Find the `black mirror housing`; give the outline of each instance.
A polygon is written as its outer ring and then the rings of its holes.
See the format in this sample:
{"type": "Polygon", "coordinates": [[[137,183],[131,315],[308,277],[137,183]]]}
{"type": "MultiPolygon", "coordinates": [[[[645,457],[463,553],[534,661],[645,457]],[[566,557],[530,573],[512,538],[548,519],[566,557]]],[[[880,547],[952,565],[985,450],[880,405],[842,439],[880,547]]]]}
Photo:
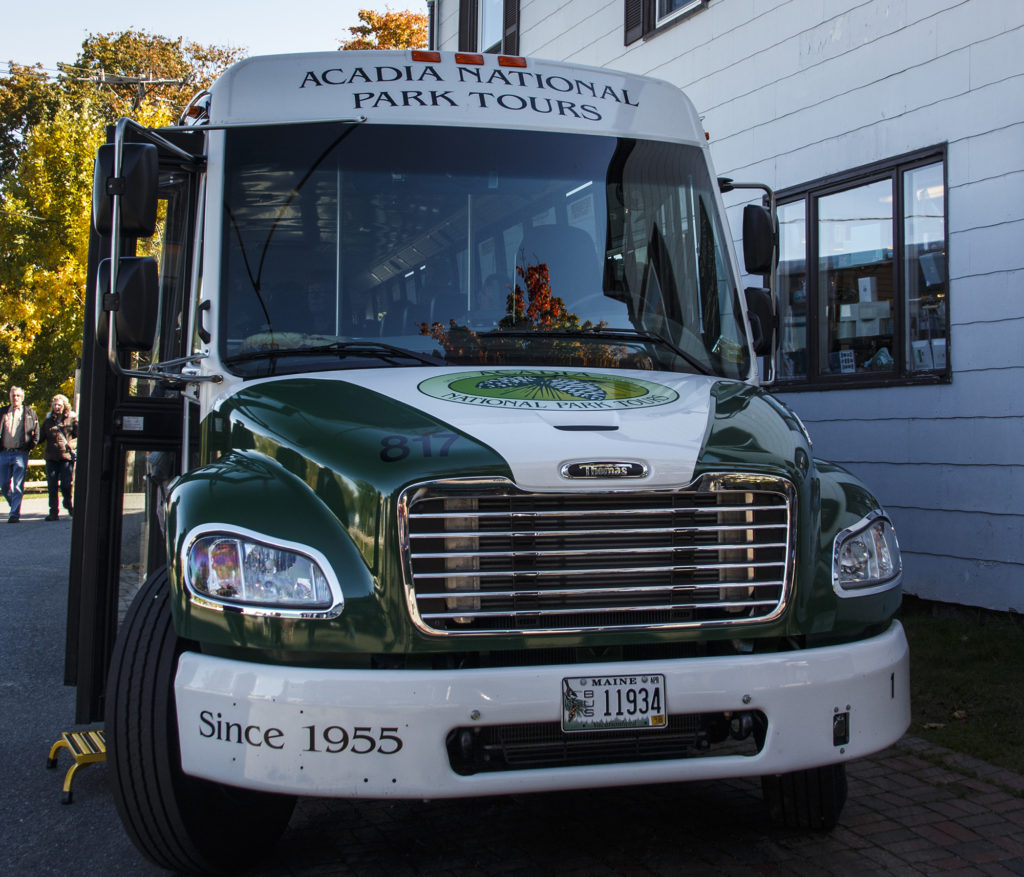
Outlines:
{"type": "Polygon", "coordinates": [[[776,242],[776,235],[771,212],[765,207],[755,204],[746,204],[743,214],[743,246],[745,270],[750,274],[764,275],[772,272],[776,242]]]}
{"type": "Polygon", "coordinates": [[[753,345],[755,355],[759,357],[765,356],[774,357],[775,319],[775,310],[773,298],[769,290],[758,288],[745,288],[748,319],[751,328],[753,345]]]}
{"type": "Polygon", "coordinates": [[[118,262],[117,290],[114,294],[110,293],[110,259],[105,259],[99,264],[97,276],[97,300],[100,305],[97,312],[96,336],[99,343],[105,343],[107,334],[107,313],[115,312],[115,325],[118,350],[122,351],[137,350],[151,350],[155,344],[159,302],[158,269],[156,260],[151,257],[122,257],[118,262]]]}
{"type": "Polygon", "coordinates": [[[120,235],[127,237],[149,237],[154,234],[157,220],[157,192],[159,180],[159,163],[157,146],[151,144],[125,143],[122,147],[121,175],[114,178],[115,144],[103,144],[97,151],[94,169],[93,196],[93,225],[98,235],[110,236],[113,226],[113,195],[119,195],[120,221],[120,235]]]}

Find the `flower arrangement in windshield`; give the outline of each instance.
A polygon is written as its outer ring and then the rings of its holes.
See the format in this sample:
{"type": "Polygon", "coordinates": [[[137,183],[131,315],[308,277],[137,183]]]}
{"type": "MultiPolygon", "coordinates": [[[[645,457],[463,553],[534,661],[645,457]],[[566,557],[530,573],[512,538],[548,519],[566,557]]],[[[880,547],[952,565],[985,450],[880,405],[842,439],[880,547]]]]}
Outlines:
{"type": "Polygon", "coordinates": [[[587,332],[598,332],[608,324],[580,320],[578,315],[569,310],[563,299],[552,294],[549,270],[546,263],[515,267],[519,280],[506,298],[506,313],[490,331],[477,331],[453,318],[447,327],[441,322],[421,323],[421,334],[430,336],[441,345],[449,363],[520,364],[524,362],[542,361],[560,364],[599,367],[644,367],[635,363],[624,363],[623,358],[629,356],[628,348],[588,338],[587,332]],[[580,337],[565,337],[577,333],[580,337]]]}
{"type": "Polygon", "coordinates": [[[510,296],[512,300],[508,309],[511,313],[505,316],[499,323],[499,327],[506,329],[542,330],[559,328],[580,329],[580,321],[577,315],[569,312],[563,300],[559,297],[552,295],[549,271],[546,262],[525,267],[516,265],[516,271],[526,287],[525,292],[518,282],[510,296]]]}

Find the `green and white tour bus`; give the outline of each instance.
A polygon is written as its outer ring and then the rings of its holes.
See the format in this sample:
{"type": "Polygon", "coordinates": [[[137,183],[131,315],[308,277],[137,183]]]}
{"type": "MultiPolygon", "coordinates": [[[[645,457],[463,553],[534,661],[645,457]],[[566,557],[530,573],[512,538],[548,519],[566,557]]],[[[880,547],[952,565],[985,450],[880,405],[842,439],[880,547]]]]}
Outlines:
{"type": "Polygon", "coordinates": [[[715,178],[701,121],[679,89],[653,78],[518,57],[402,51],[252,57],[229,68],[174,127],[151,131],[122,119],[97,156],[81,403],[83,429],[70,587],[67,680],[78,687],[78,721],[104,721],[115,800],[130,837],[153,862],[185,872],[234,868],[266,851],[286,827],[296,796],[442,798],[759,776],[772,817],[784,826],[834,826],[846,798],[845,762],[893,744],[909,725],[908,650],[899,621],[901,558],[890,519],[867,488],[848,472],[817,459],[799,418],[765,391],[758,366],[773,360],[775,227],[771,192],[743,212],[744,274],[768,277],[767,289],[743,288],[720,192],[742,185],[715,178]]]}

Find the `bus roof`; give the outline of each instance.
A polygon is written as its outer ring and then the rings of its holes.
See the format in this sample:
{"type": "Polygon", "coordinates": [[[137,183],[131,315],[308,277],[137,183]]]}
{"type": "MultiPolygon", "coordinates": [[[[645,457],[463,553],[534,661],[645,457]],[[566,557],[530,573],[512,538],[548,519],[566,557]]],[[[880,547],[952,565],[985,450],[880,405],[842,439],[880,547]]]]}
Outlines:
{"type": "Polygon", "coordinates": [[[210,124],[217,125],[283,123],[361,118],[391,124],[477,126],[603,134],[703,144],[705,140],[702,126],[691,102],[678,88],[662,80],[604,69],[528,58],[414,50],[303,53],[252,57],[231,65],[211,89],[210,124]]]}

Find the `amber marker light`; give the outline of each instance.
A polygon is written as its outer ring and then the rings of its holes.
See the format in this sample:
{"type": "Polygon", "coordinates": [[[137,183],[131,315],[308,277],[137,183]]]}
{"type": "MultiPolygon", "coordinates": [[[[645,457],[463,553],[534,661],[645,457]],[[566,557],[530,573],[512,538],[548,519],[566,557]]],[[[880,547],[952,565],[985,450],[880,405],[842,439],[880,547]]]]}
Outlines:
{"type": "Polygon", "coordinates": [[[517,56],[498,56],[498,64],[500,67],[504,67],[527,68],[527,63],[526,58],[517,56]]]}
{"type": "Polygon", "coordinates": [[[456,53],[455,56],[456,63],[461,64],[480,65],[484,65],[484,57],[482,54],[462,53],[456,53]]]}
{"type": "Polygon", "coordinates": [[[412,50],[411,58],[415,61],[420,61],[434,63],[439,63],[441,60],[441,53],[436,51],[416,50],[412,50]]]}

